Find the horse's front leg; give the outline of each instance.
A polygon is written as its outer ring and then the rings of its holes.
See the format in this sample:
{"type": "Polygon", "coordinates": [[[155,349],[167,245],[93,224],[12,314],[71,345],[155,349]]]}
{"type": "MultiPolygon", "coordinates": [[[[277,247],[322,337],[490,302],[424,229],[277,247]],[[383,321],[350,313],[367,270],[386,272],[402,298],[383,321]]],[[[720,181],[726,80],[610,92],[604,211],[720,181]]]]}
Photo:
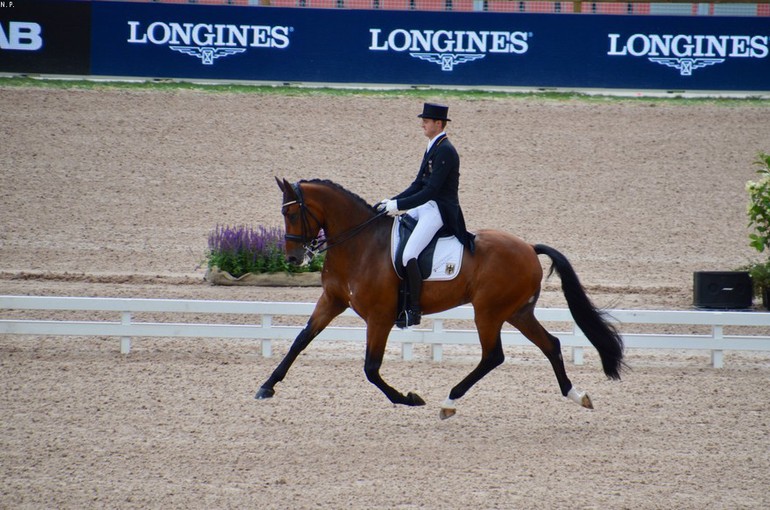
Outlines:
{"type": "Polygon", "coordinates": [[[345,310],[348,306],[331,299],[324,293],[319,300],[305,328],[298,334],[286,355],[270,376],[255,394],[255,399],[265,399],[270,398],[275,394],[274,385],[283,380],[291,366],[299,355],[322,330],[337,316],[345,310]]]}
{"type": "Polygon", "coordinates": [[[368,322],[367,327],[367,343],[365,363],[364,369],[367,379],[381,390],[393,404],[401,404],[411,406],[420,406],[425,405],[425,401],[416,393],[410,392],[405,395],[401,393],[385,382],[379,372],[381,367],[389,333],[392,327],[392,322],[386,321],[380,323],[368,322]]]}
{"type": "Polygon", "coordinates": [[[502,346],[501,333],[502,324],[495,319],[487,317],[476,309],[476,323],[482,349],[482,356],[479,363],[462,381],[452,388],[448,397],[443,404],[439,415],[442,420],[454,416],[456,412],[456,401],[465,395],[470,388],[495,368],[503,363],[505,358],[502,346]]]}

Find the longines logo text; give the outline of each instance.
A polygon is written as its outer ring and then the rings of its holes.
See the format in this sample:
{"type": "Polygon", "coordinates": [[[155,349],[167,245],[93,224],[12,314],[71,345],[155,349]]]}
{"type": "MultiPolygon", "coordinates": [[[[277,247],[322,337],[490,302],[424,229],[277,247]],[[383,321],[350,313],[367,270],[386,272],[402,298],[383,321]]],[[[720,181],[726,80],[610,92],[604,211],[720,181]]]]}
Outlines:
{"type": "Polygon", "coordinates": [[[395,29],[385,35],[380,28],[370,28],[371,40],[369,51],[385,51],[408,52],[411,57],[438,64],[443,71],[453,71],[455,65],[484,58],[488,53],[507,54],[523,54],[527,52],[532,33],[518,31],[508,32],[504,31],[422,30],[395,29]]]}
{"type": "Polygon", "coordinates": [[[128,21],[129,31],[128,43],[142,44],[166,45],[172,50],[199,58],[204,65],[214,65],[215,59],[244,52],[251,48],[263,48],[286,49],[290,43],[289,35],[292,31],[292,27],[284,26],[242,25],[197,23],[154,22],[145,27],[138,21],[128,21]]]}
{"type": "Polygon", "coordinates": [[[681,76],[691,76],[694,70],[722,63],[729,58],[766,58],[770,52],[770,37],[757,35],[752,36],[744,35],[712,35],[634,34],[622,40],[620,34],[608,34],[610,46],[607,56],[618,56],[646,57],[649,61],[679,70],[681,76]]]}

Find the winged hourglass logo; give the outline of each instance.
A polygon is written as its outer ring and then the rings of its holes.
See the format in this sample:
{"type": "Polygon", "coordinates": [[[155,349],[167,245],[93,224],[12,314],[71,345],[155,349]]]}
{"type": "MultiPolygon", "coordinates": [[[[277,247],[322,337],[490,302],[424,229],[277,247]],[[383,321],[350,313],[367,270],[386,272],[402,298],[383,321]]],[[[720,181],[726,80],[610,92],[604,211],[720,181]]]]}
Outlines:
{"type": "Polygon", "coordinates": [[[649,57],[650,61],[663,65],[674,68],[679,70],[681,76],[691,76],[693,70],[725,62],[725,59],[711,58],[669,58],[649,57]]]}
{"type": "Polygon", "coordinates": [[[214,65],[214,59],[240,53],[247,51],[243,48],[220,48],[206,47],[184,46],[169,46],[170,49],[199,58],[204,65],[214,65]]]}
{"type": "Polygon", "coordinates": [[[442,71],[452,71],[455,65],[484,58],[485,54],[472,54],[434,53],[410,53],[410,56],[438,64],[441,66],[442,71]]]}

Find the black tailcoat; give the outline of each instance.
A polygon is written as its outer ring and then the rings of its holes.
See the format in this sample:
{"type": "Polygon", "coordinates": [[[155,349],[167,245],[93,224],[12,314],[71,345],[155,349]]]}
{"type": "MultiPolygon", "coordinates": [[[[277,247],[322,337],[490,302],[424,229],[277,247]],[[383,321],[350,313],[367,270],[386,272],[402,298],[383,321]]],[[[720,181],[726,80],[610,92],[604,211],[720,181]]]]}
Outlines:
{"type": "Polygon", "coordinates": [[[416,178],[407,189],[392,198],[397,201],[399,210],[408,210],[419,206],[433,199],[437,203],[445,228],[459,239],[462,244],[473,253],[474,247],[474,235],[467,231],[458,196],[459,188],[459,169],[460,163],[458,153],[444,133],[433,145],[424,157],[416,178]]]}

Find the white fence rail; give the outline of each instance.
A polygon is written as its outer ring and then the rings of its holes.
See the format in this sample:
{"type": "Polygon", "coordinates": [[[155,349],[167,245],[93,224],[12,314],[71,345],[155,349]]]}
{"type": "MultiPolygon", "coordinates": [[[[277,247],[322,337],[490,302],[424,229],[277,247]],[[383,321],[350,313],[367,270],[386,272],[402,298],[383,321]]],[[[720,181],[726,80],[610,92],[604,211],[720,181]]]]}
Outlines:
{"type": "MultiPolygon", "coordinates": [[[[13,310],[115,312],[120,321],[73,321],[8,318],[0,319],[0,334],[67,336],[103,336],[120,338],[120,353],[130,353],[132,337],[237,338],[261,340],[262,355],[271,357],[273,340],[295,339],[303,326],[273,325],[273,316],[310,316],[315,304],[299,303],[193,300],[64,297],[16,296],[0,296],[0,311],[13,310]],[[136,322],[132,314],[147,312],[169,314],[234,314],[253,315],[260,318],[250,325],[218,324],[191,322],[136,322]]],[[[618,322],[627,348],[711,350],[711,365],[720,369],[724,364],[723,351],[770,351],[770,312],[615,310],[607,310],[612,319],[618,322]],[[622,330],[629,324],[707,326],[711,334],[695,334],[626,333],[622,330]],[[724,335],[724,328],[734,326],[745,327],[755,335],[724,335]]],[[[402,357],[406,360],[412,359],[413,344],[430,344],[432,360],[441,361],[443,344],[477,344],[478,340],[475,330],[444,329],[444,320],[473,320],[473,309],[467,305],[425,317],[433,321],[430,329],[392,330],[390,340],[401,343],[402,357]]],[[[565,347],[571,348],[573,363],[583,364],[583,349],[591,346],[580,330],[576,327],[568,310],[561,308],[537,308],[536,314],[540,321],[570,323],[571,331],[555,333],[565,347]]],[[[329,327],[316,339],[365,342],[364,324],[358,327],[329,327]]],[[[502,336],[504,345],[532,345],[518,331],[504,330],[502,336]]],[[[348,309],[342,316],[356,317],[355,313],[348,309]]]]}

